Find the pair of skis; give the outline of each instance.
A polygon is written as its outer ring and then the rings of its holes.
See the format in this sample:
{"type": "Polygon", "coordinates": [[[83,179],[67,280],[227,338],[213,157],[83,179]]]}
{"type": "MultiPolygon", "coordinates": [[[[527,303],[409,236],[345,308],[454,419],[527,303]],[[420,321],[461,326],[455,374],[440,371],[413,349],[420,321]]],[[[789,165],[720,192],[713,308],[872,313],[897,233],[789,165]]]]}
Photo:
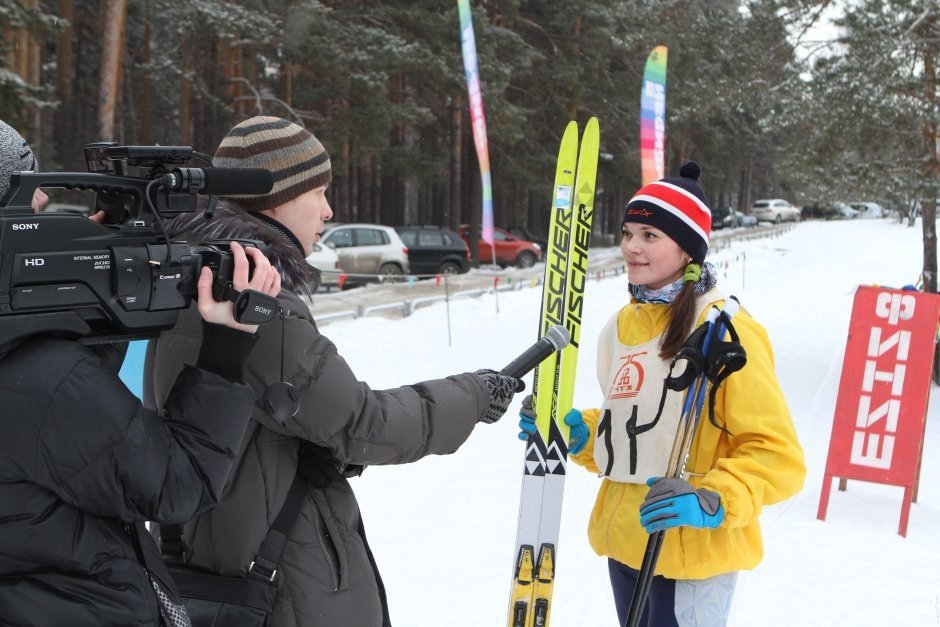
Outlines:
{"type": "Polygon", "coordinates": [[[535,369],[532,400],[537,416],[535,433],[529,436],[526,445],[508,623],[509,627],[545,627],[549,625],[567,460],[569,428],[562,419],[572,407],[588,259],[588,251],[594,207],[595,184],[599,149],[599,128],[597,119],[592,117],[586,125],[579,146],[577,122],[568,123],[559,149],[545,263],[542,302],[538,336],[542,336],[554,325],[563,324],[570,334],[570,342],[562,351],[552,354],[535,369]]]}

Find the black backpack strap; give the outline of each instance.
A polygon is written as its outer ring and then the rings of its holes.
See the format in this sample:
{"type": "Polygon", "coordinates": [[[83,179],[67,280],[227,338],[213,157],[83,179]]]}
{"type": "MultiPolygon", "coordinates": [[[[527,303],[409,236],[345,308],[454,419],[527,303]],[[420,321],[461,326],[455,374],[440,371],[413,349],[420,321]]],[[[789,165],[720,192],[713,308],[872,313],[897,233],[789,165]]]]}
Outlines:
{"type": "Polygon", "coordinates": [[[159,524],[159,548],[164,562],[171,566],[182,566],[184,563],[184,545],[182,537],[182,529],[181,525],[175,524],[159,524]]]}
{"type": "Polygon", "coordinates": [[[254,560],[248,568],[248,577],[273,583],[276,576],[278,566],[290,533],[298,516],[304,500],[308,486],[298,467],[284,503],[277,517],[271,526],[254,560]]]}

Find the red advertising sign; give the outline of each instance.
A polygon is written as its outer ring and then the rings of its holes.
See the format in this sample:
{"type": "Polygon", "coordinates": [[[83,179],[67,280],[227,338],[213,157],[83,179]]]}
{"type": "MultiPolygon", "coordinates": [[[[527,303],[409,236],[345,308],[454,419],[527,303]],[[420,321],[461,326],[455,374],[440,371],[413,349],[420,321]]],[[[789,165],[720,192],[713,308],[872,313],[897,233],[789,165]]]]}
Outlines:
{"type": "Polygon", "coordinates": [[[855,295],[817,518],[825,519],[833,478],[852,479],[904,487],[899,535],[906,536],[909,510],[919,465],[940,307],[940,295],[872,287],[860,287],[855,295]]]}

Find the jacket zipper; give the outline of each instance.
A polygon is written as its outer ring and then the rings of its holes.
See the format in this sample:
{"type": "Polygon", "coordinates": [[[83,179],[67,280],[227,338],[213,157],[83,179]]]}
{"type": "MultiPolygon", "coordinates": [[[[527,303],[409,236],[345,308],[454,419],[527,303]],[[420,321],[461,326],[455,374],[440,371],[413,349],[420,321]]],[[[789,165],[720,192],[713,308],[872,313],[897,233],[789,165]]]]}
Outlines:
{"type": "Polygon", "coordinates": [[[121,521],[124,531],[130,539],[139,564],[145,575],[147,583],[149,583],[157,611],[156,620],[156,625],[164,625],[163,615],[161,610],[161,606],[156,591],[153,587],[153,580],[147,567],[137,533],[136,528],[126,521],[121,521]]]}
{"type": "Polygon", "coordinates": [[[329,571],[332,588],[333,593],[339,591],[338,571],[336,565],[336,561],[331,550],[332,547],[335,552],[335,547],[332,546],[331,540],[322,515],[314,502],[314,509],[316,514],[314,522],[314,528],[317,540],[326,561],[329,571]]]}

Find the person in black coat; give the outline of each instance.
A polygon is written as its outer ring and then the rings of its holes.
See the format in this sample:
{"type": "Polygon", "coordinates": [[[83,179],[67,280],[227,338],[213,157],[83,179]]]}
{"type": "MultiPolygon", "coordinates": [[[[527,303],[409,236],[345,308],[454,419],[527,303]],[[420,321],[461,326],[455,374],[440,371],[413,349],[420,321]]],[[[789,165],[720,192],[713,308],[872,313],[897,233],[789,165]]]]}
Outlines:
{"type": "MultiPolygon", "coordinates": [[[[256,327],[235,322],[231,303],[212,300],[210,270],[204,267],[197,286],[204,338],[196,364],[183,369],[161,414],[146,409],[118,378],[125,344],[86,345],[60,337],[33,335],[0,344],[0,607],[0,625],[31,626],[189,625],[189,620],[143,521],[184,522],[217,503],[255,402],[253,390],[243,382],[243,366],[257,338],[256,327]]],[[[258,249],[244,249],[232,242],[235,265],[233,284],[237,290],[252,289],[273,296],[280,291],[280,277],[258,249]],[[248,256],[255,265],[249,281],[248,256]]],[[[9,185],[9,172],[34,169],[32,154],[20,135],[0,121],[0,183],[9,185]]]]}

